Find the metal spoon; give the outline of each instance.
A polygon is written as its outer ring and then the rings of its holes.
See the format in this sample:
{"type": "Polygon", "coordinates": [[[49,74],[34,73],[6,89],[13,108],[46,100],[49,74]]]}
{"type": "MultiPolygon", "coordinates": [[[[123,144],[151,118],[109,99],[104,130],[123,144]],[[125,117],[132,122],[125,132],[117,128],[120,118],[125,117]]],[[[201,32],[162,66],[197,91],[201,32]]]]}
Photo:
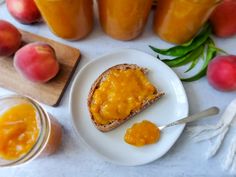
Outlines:
{"type": "Polygon", "coordinates": [[[212,107],[210,108],[209,108],[205,110],[190,116],[183,118],[168,124],[163,126],[157,127],[161,130],[162,130],[168,127],[177,125],[186,123],[191,122],[197,120],[199,120],[206,117],[218,114],[220,110],[219,109],[218,107],[212,107]]]}

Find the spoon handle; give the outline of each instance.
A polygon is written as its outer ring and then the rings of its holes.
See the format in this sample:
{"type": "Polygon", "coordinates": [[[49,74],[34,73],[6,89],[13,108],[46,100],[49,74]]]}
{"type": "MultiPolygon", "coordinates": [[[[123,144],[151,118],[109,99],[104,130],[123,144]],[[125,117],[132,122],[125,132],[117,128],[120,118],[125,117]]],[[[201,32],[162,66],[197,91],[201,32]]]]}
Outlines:
{"type": "Polygon", "coordinates": [[[197,120],[199,120],[206,117],[218,114],[219,112],[219,108],[217,107],[213,107],[209,108],[205,110],[190,116],[186,117],[182,119],[177,120],[177,121],[171,123],[164,126],[159,127],[160,131],[161,130],[168,127],[172,126],[186,123],[191,122],[197,120]]]}

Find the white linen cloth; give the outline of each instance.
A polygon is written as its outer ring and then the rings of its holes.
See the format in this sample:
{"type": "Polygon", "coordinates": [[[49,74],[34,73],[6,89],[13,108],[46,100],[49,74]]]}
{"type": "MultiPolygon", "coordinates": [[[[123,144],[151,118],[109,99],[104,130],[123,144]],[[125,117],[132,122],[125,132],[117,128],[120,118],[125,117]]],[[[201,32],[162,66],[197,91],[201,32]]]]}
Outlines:
{"type": "MultiPolygon", "coordinates": [[[[211,144],[208,151],[207,152],[207,157],[209,158],[215,156],[224,141],[224,139],[230,129],[235,127],[236,125],[236,97],[228,106],[222,115],[221,119],[219,121],[216,125],[200,125],[189,127],[188,126],[188,131],[191,132],[191,135],[196,143],[197,142],[208,140],[212,140],[214,139],[213,143],[211,144]]],[[[231,173],[236,174],[236,134],[235,134],[230,143],[227,154],[225,158],[222,165],[224,169],[229,170],[231,173]]]]}

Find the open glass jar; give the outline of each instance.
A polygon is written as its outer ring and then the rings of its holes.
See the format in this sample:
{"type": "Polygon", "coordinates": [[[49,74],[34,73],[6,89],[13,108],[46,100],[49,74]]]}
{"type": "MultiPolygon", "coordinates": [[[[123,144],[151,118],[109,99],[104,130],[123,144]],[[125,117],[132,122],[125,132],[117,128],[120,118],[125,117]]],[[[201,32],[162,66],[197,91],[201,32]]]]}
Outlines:
{"type": "Polygon", "coordinates": [[[155,33],[162,39],[168,42],[177,44],[181,44],[186,42],[192,39],[200,29],[202,26],[208,19],[211,13],[220,1],[221,0],[158,0],[154,18],[154,23],[153,28],[155,33]]]}
{"type": "Polygon", "coordinates": [[[93,0],[34,0],[42,15],[47,24],[53,33],[62,38],[70,40],[77,40],[83,38],[89,34],[92,30],[93,26],[93,0]]]}
{"type": "Polygon", "coordinates": [[[1,139],[0,146],[0,167],[8,167],[23,164],[32,160],[39,156],[48,155],[56,151],[61,143],[62,129],[59,123],[55,119],[48,115],[46,111],[41,107],[39,103],[34,100],[30,98],[17,95],[11,95],[13,96],[0,97],[0,139],[1,139]]]}

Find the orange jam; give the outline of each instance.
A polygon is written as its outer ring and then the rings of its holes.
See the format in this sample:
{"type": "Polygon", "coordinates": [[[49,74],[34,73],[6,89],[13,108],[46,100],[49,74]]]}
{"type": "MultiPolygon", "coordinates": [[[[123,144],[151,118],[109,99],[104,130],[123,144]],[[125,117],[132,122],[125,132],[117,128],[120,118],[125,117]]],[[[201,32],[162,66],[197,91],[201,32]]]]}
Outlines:
{"type": "Polygon", "coordinates": [[[28,152],[33,146],[36,142],[39,135],[39,128],[36,117],[36,111],[34,107],[30,104],[24,103],[25,104],[20,104],[12,107],[4,112],[0,117],[0,157],[7,160],[14,160],[20,157],[28,152]]]}
{"type": "Polygon", "coordinates": [[[102,124],[106,124],[112,121],[125,119],[132,112],[139,109],[145,102],[155,97],[156,89],[148,80],[144,73],[139,69],[129,69],[125,70],[113,69],[106,76],[105,80],[103,80],[99,86],[95,91],[92,98],[92,102],[90,106],[90,111],[94,118],[97,123],[102,124]]]}
{"type": "Polygon", "coordinates": [[[93,25],[93,0],[34,0],[44,19],[47,24],[53,33],[54,33],[58,36],[65,39],[75,40],[80,39],[86,36],[92,31],[93,25]]]}
{"type": "Polygon", "coordinates": [[[131,128],[128,128],[124,137],[125,142],[132,145],[137,146],[142,146],[155,143],[156,142],[160,139],[160,131],[158,127],[150,121],[145,120],[139,123],[135,123],[131,128]]]}
{"type": "Polygon", "coordinates": [[[99,17],[101,25],[103,29],[107,34],[116,39],[121,40],[130,40],[135,38],[142,33],[146,24],[148,17],[152,4],[152,0],[97,0],[99,13],[99,17]]]}

